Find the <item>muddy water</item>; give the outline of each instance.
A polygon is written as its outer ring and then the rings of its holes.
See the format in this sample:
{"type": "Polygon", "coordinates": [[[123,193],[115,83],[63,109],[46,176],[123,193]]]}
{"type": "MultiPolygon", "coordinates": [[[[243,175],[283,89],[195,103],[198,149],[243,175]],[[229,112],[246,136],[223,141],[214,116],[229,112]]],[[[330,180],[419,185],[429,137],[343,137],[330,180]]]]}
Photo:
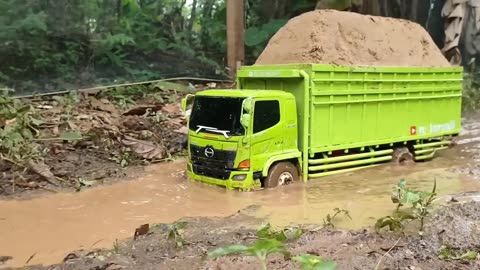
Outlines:
{"type": "Polygon", "coordinates": [[[183,172],[184,164],[181,160],[175,163],[148,167],[145,175],[137,180],[91,189],[77,194],[59,194],[27,201],[10,201],[0,202],[0,255],[7,255],[15,257],[8,266],[22,266],[34,254],[28,265],[58,263],[69,251],[83,248],[102,247],[111,248],[114,241],[132,236],[135,228],[144,223],[169,223],[186,216],[226,216],[251,205],[261,206],[252,215],[266,218],[275,225],[286,225],[292,223],[322,223],[325,215],[337,207],[349,210],[353,220],[339,218],[337,226],[354,229],[374,224],[375,218],[388,214],[392,209],[389,194],[392,187],[402,178],[406,178],[410,185],[423,189],[430,190],[434,179],[437,179],[439,193],[444,194],[480,190],[480,185],[471,180],[460,178],[453,173],[448,172],[448,168],[460,162],[461,158],[456,158],[456,152],[447,153],[448,157],[440,157],[431,162],[417,164],[409,168],[395,168],[387,165],[350,174],[328,177],[302,184],[296,184],[270,191],[243,193],[186,181],[183,172]]]}

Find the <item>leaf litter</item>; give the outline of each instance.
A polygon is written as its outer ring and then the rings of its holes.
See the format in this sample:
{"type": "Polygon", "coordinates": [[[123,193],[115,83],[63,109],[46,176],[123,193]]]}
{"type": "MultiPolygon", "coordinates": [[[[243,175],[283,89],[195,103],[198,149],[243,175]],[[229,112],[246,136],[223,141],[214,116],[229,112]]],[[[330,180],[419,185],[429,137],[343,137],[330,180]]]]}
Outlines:
{"type": "MultiPolygon", "coordinates": [[[[125,167],[135,167],[153,162],[164,161],[175,155],[184,155],[186,138],[186,120],[180,109],[180,100],[185,94],[209,88],[205,85],[196,85],[168,82],[151,85],[140,85],[120,87],[92,93],[82,93],[72,92],[60,96],[34,97],[27,99],[15,99],[0,93],[0,176],[0,197],[28,196],[29,191],[41,188],[48,189],[57,188],[78,190],[79,182],[82,187],[94,186],[94,182],[100,183],[117,180],[126,175],[125,167]]],[[[219,88],[225,85],[216,84],[219,88]]]]}

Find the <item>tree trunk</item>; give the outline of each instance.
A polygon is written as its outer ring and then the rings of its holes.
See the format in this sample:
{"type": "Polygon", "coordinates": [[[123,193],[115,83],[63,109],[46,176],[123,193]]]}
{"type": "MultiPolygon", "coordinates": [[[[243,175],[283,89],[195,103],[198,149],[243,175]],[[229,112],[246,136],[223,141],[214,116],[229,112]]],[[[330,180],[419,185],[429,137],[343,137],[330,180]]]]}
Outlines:
{"type": "Polygon", "coordinates": [[[121,0],[117,0],[116,3],[117,18],[119,21],[122,15],[122,2],[121,0]]]}
{"type": "Polygon", "coordinates": [[[278,1],[279,0],[263,0],[261,4],[261,20],[264,24],[274,18],[276,13],[277,13],[278,1]]]}
{"type": "Polygon", "coordinates": [[[418,22],[418,18],[419,2],[418,0],[411,0],[410,8],[408,16],[408,19],[412,20],[410,21],[418,22]]]}
{"type": "Polygon", "coordinates": [[[188,32],[188,44],[191,44],[193,36],[193,31],[192,33],[194,23],[195,23],[196,18],[197,0],[193,0],[192,4],[190,20],[189,21],[187,32],[188,32]]]}
{"type": "Polygon", "coordinates": [[[391,17],[392,13],[391,14],[390,1],[392,0],[378,0],[380,5],[380,15],[383,16],[387,17],[391,17]]]}
{"type": "Polygon", "coordinates": [[[206,18],[210,18],[212,14],[213,8],[215,4],[215,0],[204,0],[204,3],[202,9],[202,20],[203,24],[200,35],[200,38],[203,49],[203,51],[208,51],[208,40],[209,36],[208,33],[208,29],[204,26],[206,18]]]}
{"type": "Polygon", "coordinates": [[[361,12],[362,14],[366,14],[378,16],[381,15],[381,6],[379,2],[382,0],[364,0],[363,3],[361,12]]]}

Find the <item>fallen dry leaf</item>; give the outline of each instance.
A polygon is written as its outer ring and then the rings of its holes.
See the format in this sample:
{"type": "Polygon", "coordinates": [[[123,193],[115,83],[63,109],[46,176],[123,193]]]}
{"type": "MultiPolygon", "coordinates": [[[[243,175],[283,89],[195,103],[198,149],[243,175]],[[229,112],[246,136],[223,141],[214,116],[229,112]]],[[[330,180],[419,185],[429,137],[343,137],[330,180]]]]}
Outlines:
{"type": "Polygon", "coordinates": [[[83,114],[80,114],[74,118],[79,121],[86,120],[92,120],[92,116],[91,115],[83,114]]]}
{"type": "Polygon", "coordinates": [[[149,110],[155,112],[161,109],[162,106],[160,105],[139,105],[130,109],[123,113],[123,115],[142,115],[146,114],[147,110],[149,110]]]}
{"type": "Polygon", "coordinates": [[[171,114],[179,114],[181,111],[180,105],[178,104],[166,104],[162,107],[162,111],[171,114]]]}
{"type": "Polygon", "coordinates": [[[93,126],[96,127],[110,130],[115,132],[119,132],[118,124],[116,124],[112,118],[111,119],[109,115],[105,115],[97,114],[99,115],[94,115],[95,123],[93,126]]]}
{"type": "Polygon", "coordinates": [[[50,105],[40,105],[36,106],[37,109],[41,109],[48,110],[55,108],[54,107],[50,105]]]}
{"type": "Polygon", "coordinates": [[[78,127],[73,121],[69,120],[68,122],[67,120],[67,123],[71,130],[77,130],[78,128],[78,127]]]}
{"type": "Polygon", "coordinates": [[[108,100],[104,99],[99,100],[94,97],[90,97],[90,104],[92,108],[96,110],[108,112],[112,113],[116,113],[117,111],[117,110],[114,105],[109,102],[108,100]]]}
{"type": "Polygon", "coordinates": [[[188,134],[188,128],[184,126],[176,130],[174,130],[174,132],[184,134],[188,134]]]}
{"type": "Polygon", "coordinates": [[[28,164],[29,164],[30,171],[31,170],[35,173],[41,176],[45,180],[51,184],[58,187],[60,184],[49,168],[45,163],[41,161],[37,162],[30,160],[28,164]]]}
{"type": "Polygon", "coordinates": [[[168,122],[173,125],[181,126],[183,122],[183,119],[181,118],[173,118],[168,119],[168,122]]]}
{"type": "Polygon", "coordinates": [[[53,134],[55,135],[59,135],[60,134],[59,127],[58,125],[55,125],[52,129],[53,134]]]}
{"type": "Polygon", "coordinates": [[[164,159],[166,155],[166,151],[164,147],[160,146],[157,145],[151,142],[137,139],[129,136],[124,136],[126,137],[122,140],[122,144],[131,148],[133,152],[142,157],[143,158],[151,160],[158,159],[164,159]]]}

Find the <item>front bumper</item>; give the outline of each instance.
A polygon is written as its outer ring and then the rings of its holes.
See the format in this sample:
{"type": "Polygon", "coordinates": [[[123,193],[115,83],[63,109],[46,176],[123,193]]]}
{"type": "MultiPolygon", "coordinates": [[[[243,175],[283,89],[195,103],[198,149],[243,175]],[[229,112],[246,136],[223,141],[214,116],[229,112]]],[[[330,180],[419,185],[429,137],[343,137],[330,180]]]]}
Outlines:
{"type": "Polygon", "coordinates": [[[187,167],[188,177],[193,180],[202,182],[214,185],[223,186],[230,190],[237,189],[246,191],[261,187],[261,183],[260,180],[254,180],[252,172],[248,171],[231,171],[229,179],[218,179],[197,174],[194,173],[192,169],[192,164],[188,162],[187,167]],[[240,176],[242,175],[246,175],[244,180],[233,180],[236,176],[240,176]]]}

